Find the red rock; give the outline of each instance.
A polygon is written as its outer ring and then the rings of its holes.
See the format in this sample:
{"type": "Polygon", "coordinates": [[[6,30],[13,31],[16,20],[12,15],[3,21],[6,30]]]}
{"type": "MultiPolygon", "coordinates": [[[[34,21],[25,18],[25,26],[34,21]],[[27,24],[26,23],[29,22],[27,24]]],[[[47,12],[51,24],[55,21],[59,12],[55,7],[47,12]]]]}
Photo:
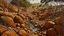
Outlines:
{"type": "Polygon", "coordinates": [[[16,12],[18,12],[18,7],[14,5],[10,4],[9,10],[16,12]]]}
{"type": "Polygon", "coordinates": [[[54,26],[55,23],[52,21],[49,21],[45,22],[45,23],[43,27],[44,29],[48,29],[54,26]]]}
{"type": "Polygon", "coordinates": [[[26,17],[22,14],[18,14],[20,17],[24,19],[26,17]]]}
{"type": "Polygon", "coordinates": [[[55,30],[52,28],[48,30],[47,31],[47,36],[56,36],[57,35],[55,30]]]}
{"type": "Polygon", "coordinates": [[[27,32],[25,30],[21,30],[18,32],[20,36],[28,36],[27,32]]]}
{"type": "Polygon", "coordinates": [[[11,13],[2,11],[0,11],[0,15],[4,16],[8,16],[12,18],[16,17],[11,13]]]}
{"type": "Polygon", "coordinates": [[[59,36],[63,36],[63,30],[62,26],[58,25],[57,25],[55,26],[54,27],[54,28],[57,32],[59,36]]]}
{"type": "Polygon", "coordinates": [[[54,20],[55,24],[58,24],[56,25],[61,24],[62,24],[63,21],[63,17],[61,16],[59,17],[54,20]]]}
{"type": "Polygon", "coordinates": [[[0,7],[0,11],[3,11],[3,9],[4,8],[0,7]]]}
{"type": "Polygon", "coordinates": [[[7,30],[8,29],[6,29],[2,27],[0,27],[0,34],[7,30]]]}
{"type": "Polygon", "coordinates": [[[24,24],[24,21],[20,16],[16,15],[14,19],[16,23],[24,24]]]}
{"type": "Polygon", "coordinates": [[[3,33],[2,36],[18,36],[15,32],[9,31],[7,31],[3,33]]]}
{"type": "Polygon", "coordinates": [[[2,20],[8,24],[8,26],[12,27],[16,27],[16,24],[15,24],[13,19],[11,17],[5,16],[1,16],[2,20]]]}
{"type": "Polygon", "coordinates": [[[14,5],[13,5],[10,3],[4,0],[0,0],[0,2],[2,5],[0,6],[5,7],[12,11],[17,12],[18,12],[18,7],[14,5]]]}

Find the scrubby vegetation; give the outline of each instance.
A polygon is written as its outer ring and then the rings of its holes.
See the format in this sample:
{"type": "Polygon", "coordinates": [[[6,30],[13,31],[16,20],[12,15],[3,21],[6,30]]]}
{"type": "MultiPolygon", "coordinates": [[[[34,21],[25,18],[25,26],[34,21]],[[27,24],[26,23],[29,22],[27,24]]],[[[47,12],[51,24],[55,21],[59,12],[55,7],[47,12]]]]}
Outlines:
{"type": "Polygon", "coordinates": [[[28,7],[32,4],[26,0],[13,0],[11,3],[16,5],[19,6],[20,6],[28,7]]]}

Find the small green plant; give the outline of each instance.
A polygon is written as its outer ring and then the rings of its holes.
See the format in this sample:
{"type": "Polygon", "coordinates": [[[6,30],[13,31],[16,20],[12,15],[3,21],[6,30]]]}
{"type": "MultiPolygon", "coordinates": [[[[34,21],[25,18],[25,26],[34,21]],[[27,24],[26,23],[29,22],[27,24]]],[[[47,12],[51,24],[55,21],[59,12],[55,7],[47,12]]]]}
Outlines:
{"type": "Polygon", "coordinates": [[[32,8],[35,8],[35,6],[32,6],[32,8]]]}

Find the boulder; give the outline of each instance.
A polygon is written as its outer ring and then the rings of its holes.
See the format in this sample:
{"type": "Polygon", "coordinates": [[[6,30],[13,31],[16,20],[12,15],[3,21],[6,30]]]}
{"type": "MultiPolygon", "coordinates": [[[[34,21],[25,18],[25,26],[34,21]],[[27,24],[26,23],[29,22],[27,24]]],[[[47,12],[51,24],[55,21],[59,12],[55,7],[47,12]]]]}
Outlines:
{"type": "Polygon", "coordinates": [[[1,16],[2,20],[7,23],[8,26],[12,27],[16,27],[16,24],[15,24],[13,19],[11,17],[5,16],[1,16]]]}

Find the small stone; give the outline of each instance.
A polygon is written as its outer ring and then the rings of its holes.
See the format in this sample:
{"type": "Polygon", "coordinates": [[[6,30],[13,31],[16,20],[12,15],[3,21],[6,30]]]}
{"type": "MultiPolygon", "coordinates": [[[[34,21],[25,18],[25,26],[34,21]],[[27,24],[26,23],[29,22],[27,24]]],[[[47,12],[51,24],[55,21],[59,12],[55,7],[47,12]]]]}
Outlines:
{"type": "Polygon", "coordinates": [[[7,31],[3,33],[2,36],[18,36],[15,32],[9,31],[7,31]]]}
{"type": "Polygon", "coordinates": [[[21,30],[18,32],[20,36],[28,36],[27,32],[25,30],[21,30]]]}

